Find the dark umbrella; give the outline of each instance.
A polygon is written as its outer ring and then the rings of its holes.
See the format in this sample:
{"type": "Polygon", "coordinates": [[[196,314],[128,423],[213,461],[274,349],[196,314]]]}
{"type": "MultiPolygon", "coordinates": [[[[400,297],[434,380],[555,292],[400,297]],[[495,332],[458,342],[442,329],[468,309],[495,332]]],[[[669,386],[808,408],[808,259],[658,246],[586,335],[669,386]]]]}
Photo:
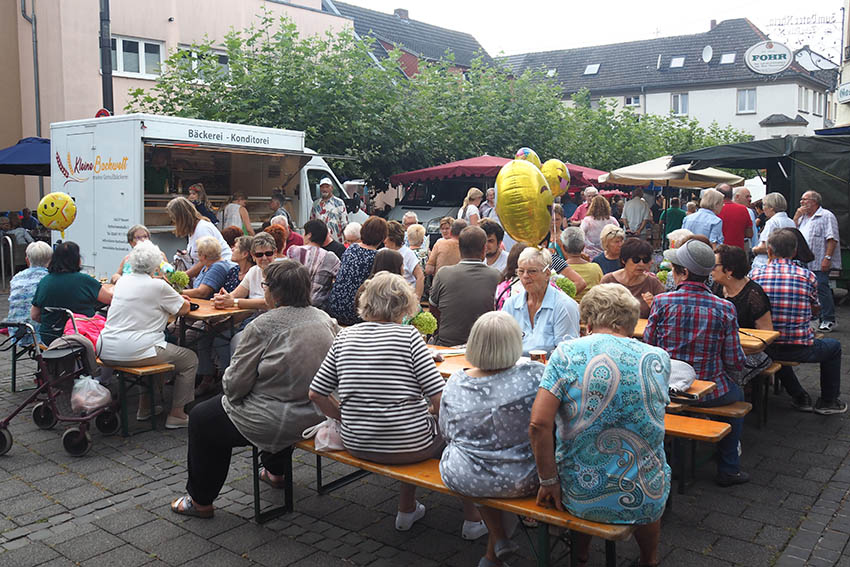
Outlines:
{"type": "Polygon", "coordinates": [[[50,176],[50,139],[29,137],[20,140],[16,145],[0,150],[0,174],[50,176]]]}

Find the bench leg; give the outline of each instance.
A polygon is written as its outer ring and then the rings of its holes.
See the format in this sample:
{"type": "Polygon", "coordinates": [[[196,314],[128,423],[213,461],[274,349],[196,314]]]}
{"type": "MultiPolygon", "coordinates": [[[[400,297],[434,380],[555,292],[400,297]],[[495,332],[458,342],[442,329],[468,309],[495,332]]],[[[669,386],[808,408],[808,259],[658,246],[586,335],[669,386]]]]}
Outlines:
{"type": "Polygon", "coordinates": [[[609,540],[605,540],[606,567],[616,567],[617,563],[616,548],[616,542],[609,540]]]}
{"type": "Polygon", "coordinates": [[[321,456],[316,454],[316,472],[317,492],[323,495],[334,491],[372,473],[365,470],[357,470],[325,485],[322,479],[322,465],[321,456]]]}
{"type": "Polygon", "coordinates": [[[117,378],[119,385],[119,395],[121,430],[122,437],[129,437],[127,400],[126,391],[127,389],[123,374],[119,372],[114,372],[113,375],[117,378]]]}
{"type": "Polygon", "coordinates": [[[285,479],[284,494],[285,502],[283,506],[276,507],[265,511],[261,511],[260,504],[260,489],[259,470],[260,466],[259,451],[256,446],[252,446],[253,506],[254,504],[254,519],[257,524],[262,524],[286,514],[292,512],[294,508],[294,494],[292,472],[292,448],[290,448],[288,460],[286,460],[284,473],[285,479]]]}
{"type": "Polygon", "coordinates": [[[758,429],[761,429],[763,425],[763,415],[764,411],[763,398],[763,391],[766,387],[766,383],[767,377],[760,375],[754,378],[751,382],[751,397],[754,408],[756,411],[758,429]]]}
{"type": "Polygon", "coordinates": [[[150,418],[151,427],[151,431],[156,431],[156,426],[157,416],[155,415],[156,401],[154,393],[154,380],[158,378],[158,375],[152,375],[145,377],[147,380],[147,387],[149,396],[150,404],[151,417],[150,418]]]}
{"type": "MultiPolygon", "coordinates": [[[[550,552],[549,529],[549,525],[539,521],[537,529],[538,542],[537,547],[537,567],[549,567],[550,563],[550,552]]],[[[571,564],[574,556],[571,548],[570,552],[571,564]]]]}

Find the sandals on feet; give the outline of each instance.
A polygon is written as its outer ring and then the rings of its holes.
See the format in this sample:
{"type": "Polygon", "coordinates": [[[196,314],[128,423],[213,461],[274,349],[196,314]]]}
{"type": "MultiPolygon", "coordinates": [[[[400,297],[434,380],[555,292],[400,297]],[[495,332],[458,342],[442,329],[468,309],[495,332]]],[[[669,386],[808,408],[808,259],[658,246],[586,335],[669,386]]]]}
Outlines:
{"type": "Polygon", "coordinates": [[[195,507],[193,502],[191,496],[187,495],[174,500],[171,504],[171,508],[172,512],[181,515],[206,519],[212,518],[214,514],[214,509],[204,510],[200,510],[195,507]]]}
{"type": "Polygon", "coordinates": [[[263,467],[260,467],[259,472],[259,480],[271,486],[276,489],[281,489],[285,488],[285,479],[281,480],[275,480],[268,471],[268,470],[263,467]]]}

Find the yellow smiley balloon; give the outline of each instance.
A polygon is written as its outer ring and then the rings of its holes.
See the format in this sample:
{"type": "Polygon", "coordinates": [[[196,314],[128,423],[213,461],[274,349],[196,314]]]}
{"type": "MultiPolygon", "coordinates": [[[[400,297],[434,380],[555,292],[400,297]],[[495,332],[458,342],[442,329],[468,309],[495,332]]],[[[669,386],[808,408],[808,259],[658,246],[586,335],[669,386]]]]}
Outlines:
{"type": "Polygon", "coordinates": [[[533,164],[538,168],[542,167],[541,166],[541,161],[538,155],[535,151],[527,147],[523,147],[516,151],[515,159],[520,160],[524,160],[528,161],[533,164]]]}
{"type": "Polygon", "coordinates": [[[555,198],[567,193],[570,182],[570,174],[566,165],[561,161],[557,159],[549,159],[541,166],[541,171],[546,179],[555,198]]]}
{"type": "Polygon", "coordinates": [[[529,161],[515,160],[504,165],[497,176],[496,183],[497,196],[496,203],[496,210],[503,227],[514,240],[535,246],[541,243],[548,234],[551,220],[551,210],[554,198],[541,171],[529,161]]]}
{"type": "Polygon", "coordinates": [[[64,240],[64,230],[74,222],[76,214],[76,206],[74,201],[68,194],[61,192],[53,192],[44,196],[39,203],[37,209],[37,216],[41,224],[50,229],[60,231],[62,237],[64,240]]]}

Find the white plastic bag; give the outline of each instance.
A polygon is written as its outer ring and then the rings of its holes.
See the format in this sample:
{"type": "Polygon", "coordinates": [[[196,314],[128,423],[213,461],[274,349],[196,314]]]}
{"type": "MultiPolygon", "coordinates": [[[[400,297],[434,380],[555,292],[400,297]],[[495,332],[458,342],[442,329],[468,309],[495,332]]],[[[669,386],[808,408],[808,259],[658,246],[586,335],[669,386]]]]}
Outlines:
{"type": "Polygon", "coordinates": [[[70,402],[73,412],[91,412],[111,403],[111,392],[90,376],[81,376],[75,382],[72,390],[70,402]]]}
{"type": "Polygon", "coordinates": [[[323,451],[333,451],[345,449],[342,442],[340,430],[341,424],[335,419],[328,417],[325,421],[307,429],[302,434],[303,438],[307,439],[315,437],[314,445],[316,450],[323,451]]]}

